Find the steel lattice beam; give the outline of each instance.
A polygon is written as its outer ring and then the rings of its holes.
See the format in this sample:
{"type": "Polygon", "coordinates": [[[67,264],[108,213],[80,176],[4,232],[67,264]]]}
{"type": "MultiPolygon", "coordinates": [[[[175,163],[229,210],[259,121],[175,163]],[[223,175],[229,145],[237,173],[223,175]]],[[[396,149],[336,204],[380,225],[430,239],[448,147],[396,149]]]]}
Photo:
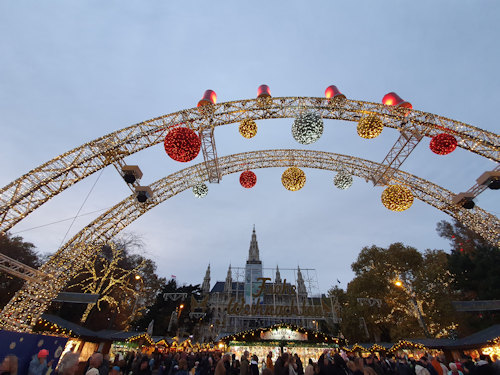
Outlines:
{"type": "MultiPolygon", "coordinates": [[[[151,184],[154,195],[152,199],[138,206],[134,194],[117,204],[84,228],[52,256],[49,261],[40,268],[41,272],[53,275],[49,289],[43,280],[27,282],[23,287],[4,308],[0,316],[0,325],[6,328],[29,330],[30,324],[42,314],[50,302],[79,269],[91,254],[100,250],[100,243],[110,240],[128,225],[155,206],[193,186],[200,180],[207,179],[203,162],[172,174],[151,184]]],[[[377,170],[382,164],[359,158],[332,153],[306,150],[265,150],[231,155],[219,159],[221,175],[225,175],[250,169],[293,166],[334,171],[345,169],[354,175],[367,180],[371,178],[373,170],[377,170]]],[[[418,177],[402,171],[394,171],[388,184],[403,184],[409,187],[416,198],[448,214],[482,236],[494,245],[499,246],[500,222],[498,218],[477,207],[471,210],[467,210],[452,203],[453,193],[439,186],[418,177]]]]}
{"type": "Polygon", "coordinates": [[[48,275],[35,269],[7,256],[7,255],[0,253],[0,271],[6,272],[23,279],[29,281],[35,281],[41,279],[45,279],[49,277],[48,275]]]}
{"type": "MultiPolygon", "coordinates": [[[[161,142],[170,128],[176,126],[187,126],[198,132],[207,125],[207,118],[197,107],[173,113],[143,122],[111,133],[65,153],[45,163],[5,186],[0,192],[0,233],[8,230],[38,207],[67,188],[108,165],[137,152],[161,142]]],[[[229,102],[214,105],[211,115],[211,126],[220,126],[239,122],[244,119],[294,118],[304,110],[313,110],[325,119],[335,119],[356,122],[365,115],[376,114],[382,119],[385,127],[399,129],[403,120],[424,136],[431,137],[444,131],[454,135],[458,140],[458,146],[494,161],[500,161],[500,136],[460,122],[413,109],[405,118],[391,107],[380,104],[353,100],[346,100],[333,104],[324,98],[304,97],[277,97],[267,99],[265,107],[255,99],[229,102]]]]}

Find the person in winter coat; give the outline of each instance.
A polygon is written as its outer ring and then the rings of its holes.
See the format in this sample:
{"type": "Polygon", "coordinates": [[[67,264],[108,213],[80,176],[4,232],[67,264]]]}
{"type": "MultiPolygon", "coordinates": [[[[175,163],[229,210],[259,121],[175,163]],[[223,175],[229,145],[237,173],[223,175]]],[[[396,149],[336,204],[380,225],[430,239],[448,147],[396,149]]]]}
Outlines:
{"type": "Polygon", "coordinates": [[[416,362],[415,369],[415,374],[418,375],[430,375],[430,373],[427,369],[427,359],[425,356],[420,359],[420,360],[416,362]]]}
{"type": "Polygon", "coordinates": [[[29,366],[28,375],[45,375],[48,369],[52,365],[52,361],[47,362],[47,358],[49,354],[48,350],[44,349],[41,349],[36,356],[34,356],[29,366]]]}
{"type": "Polygon", "coordinates": [[[253,355],[250,362],[250,375],[259,375],[259,370],[258,366],[259,362],[258,361],[258,357],[255,355],[253,355]]]}
{"type": "Polygon", "coordinates": [[[244,351],[244,352],[241,358],[240,367],[240,375],[248,375],[249,373],[249,369],[250,363],[248,359],[249,353],[248,351],[244,351]]]}
{"type": "Polygon", "coordinates": [[[18,367],[18,358],[14,355],[7,355],[4,359],[0,365],[0,375],[17,375],[18,367]]]}

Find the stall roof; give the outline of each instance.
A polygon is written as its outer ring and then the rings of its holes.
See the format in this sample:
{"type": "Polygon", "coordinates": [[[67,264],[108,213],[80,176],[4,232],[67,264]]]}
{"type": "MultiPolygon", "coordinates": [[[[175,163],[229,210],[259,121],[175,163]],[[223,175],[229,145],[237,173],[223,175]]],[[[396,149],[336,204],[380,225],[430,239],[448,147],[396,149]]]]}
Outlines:
{"type": "Polygon", "coordinates": [[[97,333],[93,331],[74,323],[68,321],[58,316],[53,315],[49,314],[42,314],[41,318],[46,321],[55,324],[60,327],[70,330],[76,335],[82,337],[97,337],[97,333]]]}

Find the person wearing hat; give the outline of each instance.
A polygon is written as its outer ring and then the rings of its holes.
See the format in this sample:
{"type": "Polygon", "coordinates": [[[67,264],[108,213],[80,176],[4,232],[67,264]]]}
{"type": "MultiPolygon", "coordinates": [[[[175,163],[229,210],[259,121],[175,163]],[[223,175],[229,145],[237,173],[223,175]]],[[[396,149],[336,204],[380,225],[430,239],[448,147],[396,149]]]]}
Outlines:
{"type": "Polygon", "coordinates": [[[33,358],[29,366],[28,375],[45,375],[49,367],[51,367],[53,361],[52,360],[47,363],[47,358],[49,354],[49,350],[43,349],[39,351],[37,355],[33,356],[33,358]]]}
{"type": "Polygon", "coordinates": [[[109,374],[110,375],[122,375],[121,370],[119,366],[113,366],[109,374]]]}

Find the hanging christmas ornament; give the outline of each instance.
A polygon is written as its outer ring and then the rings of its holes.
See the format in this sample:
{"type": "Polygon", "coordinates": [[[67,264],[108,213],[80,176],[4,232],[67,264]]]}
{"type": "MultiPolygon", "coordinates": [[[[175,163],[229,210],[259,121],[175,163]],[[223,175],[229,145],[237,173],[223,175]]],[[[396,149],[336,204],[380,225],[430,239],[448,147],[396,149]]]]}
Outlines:
{"type": "Polygon", "coordinates": [[[180,162],[187,162],[193,160],[199,153],[201,146],[201,142],[199,136],[192,130],[188,128],[182,127],[170,130],[166,136],[164,142],[164,147],[167,154],[173,159],[180,162]]]}
{"type": "Polygon", "coordinates": [[[456,149],[458,142],[454,136],[446,133],[442,133],[435,136],[431,139],[429,147],[435,153],[440,155],[444,155],[448,154],[452,152],[456,149]]]}
{"type": "Polygon", "coordinates": [[[292,135],[296,141],[302,144],[310,144],[316,142],[320,138],[323,133],[323,129],[324,127],[322,118],[318,114],[311,112],[307,112],[299,115],[294,121],[292,128],[292,135]]]}
{"type": "Polygon", "coordinates": [[[208,193],[208,188],[206,184],[204,183],[199,183],[192,188],[193,194],[198,198],[204,198],[208,193]]]}
{"type": "Polygon", "coordinates": [[[295,191],[299,190],[304,187],[306,180],[306,176],[304,172],[300,169],[295,167],[291,167],[283,172],[281,180],[284,187],[291,191],[295,191]]]}
{"type": "Polygon", "coordinates": [[[411,207],[414,198],[410,190],[404,186],[398,185],[391,185],[384,190],[381,196],[381,199],[384,206],[390,210],[395,211],[403,211],[411,207]]]}
{"type": "Polygon", "coordinates": [[[244,119],[244,120],[240,122],[239,129],[240,134],[244,137],[248,139],[252,138],[253,137],[257,134],[257,125],[255,121],[251,119],[244,119]]]}
{"type": "Polygon", "coordinates": [[[371,114],[364,117],[359,120],[357,127],[357,132],[359,136],[363,138],[368,139],[374,138],[380,135],[383,129],[383,123],[381,119],[375,115],[371,114]]]}
{"type": "Polygon", "coordinates": [[[343,189],[347,189],[352,186],[353,182],[353,177],[347,171],[343,170],[339,172],[338,172],[333,181],[335,186],[340,189],[345,190],[343,189]]]}
{"type": "Polygon", "coordinates": [[[257,181],[257,178],[255,173],[251,171],[248,170],[241,173],[240,178],[240,184],[245,188],[251,188],[255,186],[257,181]]]}

